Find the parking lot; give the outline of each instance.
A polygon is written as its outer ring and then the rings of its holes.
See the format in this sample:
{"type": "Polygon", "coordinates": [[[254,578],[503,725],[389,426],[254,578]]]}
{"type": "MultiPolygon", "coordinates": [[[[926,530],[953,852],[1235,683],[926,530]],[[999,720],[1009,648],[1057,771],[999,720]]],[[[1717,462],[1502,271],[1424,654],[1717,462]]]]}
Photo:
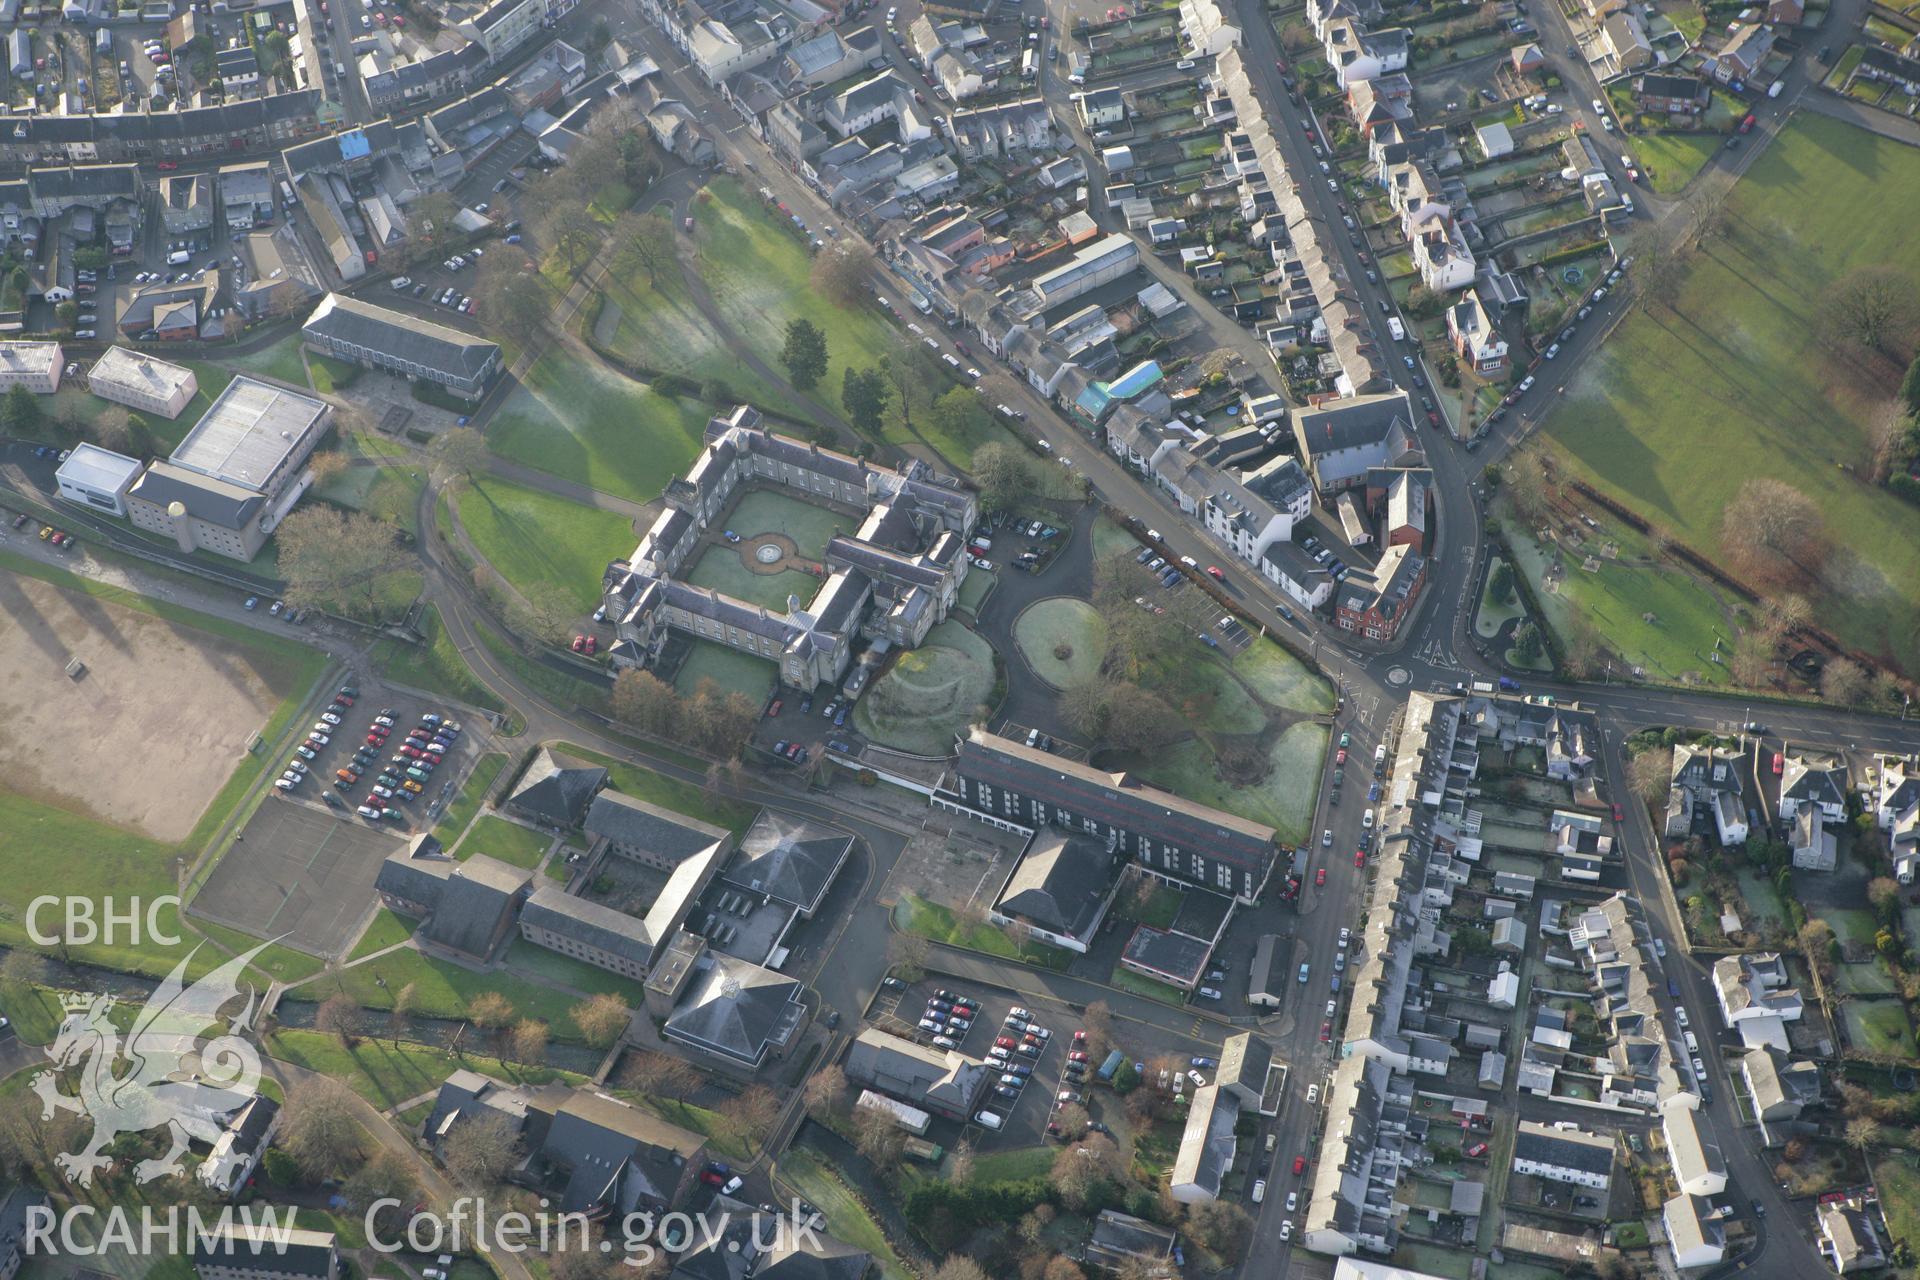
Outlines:
{"type": "Polygon", "coordinates": [[[403,833],[431,826],[433,815],[452,794],[463,769],[476,755],[473,734],[444,706],[391,695],[377,702],[378,689],[369,690],[363,700],[358,686],[346,685],[314,722],[306,742],[296,748],[276,786],[285,798],[318,802],[335,811],[381,822],[403,833]]]}

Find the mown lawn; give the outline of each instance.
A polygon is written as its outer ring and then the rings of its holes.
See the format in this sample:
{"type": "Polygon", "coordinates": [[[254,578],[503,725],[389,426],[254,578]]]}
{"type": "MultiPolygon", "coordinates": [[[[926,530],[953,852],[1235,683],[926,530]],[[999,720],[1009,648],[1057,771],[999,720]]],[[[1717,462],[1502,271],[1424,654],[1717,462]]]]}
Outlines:
{"type": "Polygon", "coordinates": [[[1581,370],[1547,436],[1575,470],[1712,559],[1722,553],[1721,514],[1747,476],[1781,477],[1820,505],[1832,545],[1814,601],[1816,615],[1846,643],[1920,667],[1920,512],[1861,480],[1872,458],[1869,427],[1878,390],[1827,351],[1809,329],[1811,311],[1832,283],[1854,269],[1913,270],[1911,229],[1884,211],[1920,203],[1920,153],[1824,116],[1799,116],[1753,165],[1726,202],[1726,227],[1678,270],[1669,305],[1641,306],[1581,370]]]}
{"type": "Polygon", "coordinates": [[[580,1077],[546,1068],[532,1068],[482,1055],[473,1055],[402,1041],[397,1048],[392,1040],[373,1035],[359,1039],[351,1049],[343,1047],[337,1037],[314,1031],[283,1029],[272,1033],[266,1041],[270,1056],[328,1076],[343,1083],[381,1110],[439,1088],[453,1072],[465,1069],[511,1082],[539,1083],[556,1080],[579,1081],[580,1077]]]}
{"type": "Polygon", "coordinates": [[[503,709],[501,700],[480,683],[446,631],[436,606],[427,606],[417,623],[426,640],[417,646],[386,636],[375,641],[371,654],[374,667],[395,682],[479,708],[496,711],[503,709]]]}
{"type": "Polygon", "coordinates": [[[411,936],[413,926],[404,918],[389,909],[381,908],[350,953],[349,960],[356,960],[402,942],[411,936]]]}
{"type": "Polygon", "coordinates": [[[459,792],[443,814],[433,833],[444,845],[451,845],[472,820],[487,792],[497,778],[507,759],[503,753],[489,753],[478,761],[459,792]]]}
{"type": "Polygon", "coordinates": [[[646,386],[557,345],[536,361],[523,384],[513,392],[488,429],[488,439],[496,453],[550,473],[643,503],[657,497],[670,479],[684,471],[697,454],[711,410],[706,405],[659,396],[646,386]]]}
{"type": "MultiPolygon", "coordinates": [[[[640,368],[678,374],[700,383],[721,382],[736,396],[783,413],[798,415],[802,410],[791,394],[760,377],[728,349],[722,334],[715,332],[691,300],[679,269],[668,269],[653,283],[641,272],[625,278],[610,273],[604,285],[604,305],[618,307],[618,320],[609,316],[595,324],[595,332],[608,347],[640,368]]],[[[772,367],[778,368],[777,352],[763,354],[772,367]]]]}
{"type": "Polygon", "coordinates": [[[516,1019],[529,1018],[546,1023],[555,1039],[579,1039],[570,1011],[579,997],[499,971],[483,974],[409,950],[403,950],[320,977],[296,990],[297,998],[321,1002],[342,991],[368,1010],[391,1010],[395,993],[409,985],[414,986],[414,1010],[422,1015],[458,1018],[466,1017],[470,1003],[485,992],[498,992],[512,1004],[516,1019]]]}
{"type": "Polygon", "coordinates": [[[601,579],[610,560],[632,553],[636,542],[630,518],[492,477],[473,479],[458,496],[458,518],[478,552],[510,584],[530,598],[546,588],[559,588],[587,614],[599,603],[601,579]]]}
{"type": "Polygon", "coordinates": [[[1706,133],[1650,133],[1637,136],[1633,145],[1645,178],[1655,193],[1670,195],[1683,189],[1724,144],[1725,135],[1706,133]]]}
{"type": "Polygon", "coordinates": [[[552,836],[488,814],[480,818],[460,842],[454,853],[461,861],[477,855],[484,855],[517,867],[536,869],[552,843],[552,836]]]}

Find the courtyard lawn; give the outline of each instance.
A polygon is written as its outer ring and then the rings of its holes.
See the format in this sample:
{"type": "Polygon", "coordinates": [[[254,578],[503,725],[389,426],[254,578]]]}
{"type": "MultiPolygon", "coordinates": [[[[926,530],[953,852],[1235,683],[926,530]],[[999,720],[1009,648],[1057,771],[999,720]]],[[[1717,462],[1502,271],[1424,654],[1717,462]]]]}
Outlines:
{"type": "Polygon", "coordinates": [[[638,799],[734,831],[736,835],[744,832],[757,812],[757,806],[746,802],[721,799],[708,799],[699,785],[667,777],[643,766],[605,756],[570,744],[556,744],[554,750],[563,755],[607,768],[610,787],[638,799]]]}
{"type": "Polygon", "coordinates": [[[927,900],[909,891],[894,907],[893,917],[895,928],[955,946],[1062,971],[1068,967],[1071,954],[1062,949],[1027,938],[1016,941],[1000,929],[982,920],[964,920],[950,908],[927,900]]]}
{"type": "Polygon", "coordinates": [[[374,642],[371,652],[372,666],[389,680],[432,694],[438,694],[470,706],[493,711],[502,710],[502,700],[480,682],[447,633],[436,606],[427,606],[416,623],[425,640],[416,646],[385,635],[374,642]]]}
{"type": "Polygon", "coordinates": [[[1236,674],[1248,684],[1256,695],[1271,704],[1310,714],[1330,713],[1334,707],[1334,697],[1331,685],[1289,652],[1271,641],[1256,639],[1248,648],[1234,658],[1231,664],[1236,674]]]}
{"type": "Polygon", "coordinates": [[[764,533],[778,533],[792,539],[798,554],[812,560],[823,559],[829,539],[838,534],[852,534],[862,522],[862,517],[844,514],[808,501],[781,489],[760,488],[744,493],[727,517],[725,526],[747,538],[764,533]]]}
{"type": "Polygon", "coordinates": [[[495,752],[481,757],[432,831],[444,846],[450,846],[468,826],[507,760],[506,754],[495,752]]]}
{"type": "Polygon", "coordinates": [[[1013,636],[1023,658],[1040,678],[1057,688],[1064,688],[1096,678],[1106,651],[1106,622],[1088,601],[1056,596],[1036,602],[1023,611],[1014,623],[1013,636]]]}
{"type": "Polygon", "coordinates": [[[1221,778],[1214,752],[1204,739],[1196,737],[1155,752],[1153,758],[1136,765],[1140,776],[1181,796],[1275,828],[1282,842],[1299,843],[1307,838],[1327,745],[1328,731],[1324,725],[1302,721],[1285,730],[1267,751],[1265,778],[1250,786],[1237,785],[1221,778]]]}
{"type": "Polygon", "coordinates": [[[996,585],[997,579],[994,571],[982,570],[976,567],[970,567],[966,579],[962,582],[958,596],[959,607],[977,616],[996,585]]]}
{"type": "Polygon", "coordinates": [[[494,816],[482,816],[467,833],[454,850],[454,856],[463,861],[476,855],[485,855],[516,867],[535,869],[540,865],[552,843],[552,836],[494,816]]]}
{"type": "Polygon", "coordinates": [[[792,569],[785,569],[772,573],[757,573],[743,562],[739,548],[724,542],[705,547],[684,579],[691,585],[716,590],[726,595],[779,612],[785,612],[789,596],[797,596],[804,607],[818,592],[822,582],[810,574],[792,569]]]}
{"type": "Polygon", "coordinates": [[[1137,555],[1144,547],[1128,530],[1109,518],[1103,516],[1096,519],[1093,526],[1092,554],[1096,562],[1117,554],[1137,555]]]}
{"type": "MultiPolygon", "coordinates": [[[[443,1048],[379,1038],[376,1033],[359,1039],[351,1049],[344,1048],[336,1037],[310,1030],[279,1029],[265,1039],[271,1057],[306,1068],[343,1083],[378,1108],[385,1109],[422,1094],[437,1090],[454,1072],[465,1069],[515,1082],[538,1083],[562,1079],[576,1081],[578,1077],[545,1068],[532,1068],[490,1057],[448,1052],[443,1048]]],[[[369,1025],[369,1033],[379,1029],[369,1025]]]]}
{"type": "Polygon", "coordinates": [[[769,364],[776,364],[788,321],[805,317],[821,328],[827,339],[829,368],[819,385],[826,400],[836,400],[846,367],[866,367],[905,336],[888,324],[882,312],[866,298],[845,309],[825,299],[810,283],[811,255],[796,230],[782,223],[780,214],[739,181],[724,178],[711,183],[694,203],[700,270],[726,323],[769,364]]]}
{"type": "Polygon", "coordinates": [[[1827,907],[1820,910],[1820,917],[1831,925],[1842,942],[1866,949],[1871,949],[1877,930],[1877,922],[1872,912],[1863,908],[1842,909],[1827,907]]]}
{"type": "Polygon", "coordinates": [[[382,907],[350,953],[349,961],[361,959],[376,952],[405,941],[411,935],[413,927],[409,921],[389,909],[382,907]]]}
{"type": "Polygon", "coordinates": [[[1109,977],[1109,984],[1120,990],[1180,1007],[1187,1003],[1186,993],[1176,987],[1116,964],[1109,977]]]}
{"type": "Polygon", "coordinates": [[[366,1009],[384,1011],[392,1008],[394,993],[411,984],[415,989],[414,1011],[424,1016],[466,1018],[470,1003],[486,992],[498,992],[512,1004],[516,1019],[529,1018],[546,1023],[555,1039],[579,1039],[569,1011],[579,996],[496,970],[482,974],[451,962],[425,956],[414,949],[402,949],[363,963],[327,973],[293,990],[298,999],[321,1002],[342,991],[366,1009]]]}
{"type": "Polygon", "coordinates": [[[1686,186],[1724,144],[1726,135],[1709,133],[1654,133],[1637,136],[1634,145],[1644,176],[1655,193],[1672,196],[1686,186]]]}
{"type": "Polygon", "coordinates": [[[644,993],[635,983],[601,968],[535,945],[523,939],[515,939],[504,954],[503,963],[510,972],[571,988],[583,997],[591,995],[609,993],[617,995],[631,1007],[637,1008],[643,1003],[644,993]]]}
{"type": "Polygon", "coordinates": [[[919,755],[944,755],[951,751],[956,734],[964,732],[979,707],[986,704],[996,684],[995,652],[984,639],[952,619],[932,629],[922,647],[899,656],[856,705],[851,726],[878,744],[919,755]]]}
{"type": "Polygon", "coordinates": [[[646,386],[558,345],[541,357],[506,401],[488,429],[488,439],[496,453],[550,473],[643,503],[656,498],[671,478],[684,472],[697,454],[710,413],[707,406],[657,395],[646,386]]]}
{"type": "Polygon", "coordinates": [[[1808,338],[1807,310],[1831,283],[1853,269],[1912,264],[1911,231],[1883,211],[1920,202],[1920,153],[1830,118],[1804,114],[1782,132],[1734,189],[1725,207],[1727,228],[1677,269],[1669,305],[1640,307],[1576,378],[1546,434],[1574,469],[1712,559],[1721,549],[1720,515],[1747,476],[1783,476],[1821,507],[1832,546],[1813,600],[1816,615],[1846,643],[1912,668],[1920,665],[1920,512],[1861,480],[1872,451],[1868,426],[1880,391],[1808,338]]]}
{"type": "Polygon", "coordinates": [[[694,639],[690,652],[675,675],[674,686],[684,697],[694,695],[704,680],[712,680],[722,693],[738,691],[757,703],[768,699],[776,685],[778,669],[772,660],[755,656],[708,640],[694,639]]]}
{"type": "Polygon", "coordinates": [[[1895,999],[1850,999],[1841,1006],[1852,1047],[1865,1053],[1892,1055],[1911,1058],[1915,1053],[1915,1039],[1912,1025],[1901,1001],[1895,999]]]}
{"type": "Polygon", "coordinates": [[[588,614],[601,600],[601,581],[609,561],[631,554],[637,542],[630,518],[492,477],[473,479],[458,495],[458,518],[478,552],[512,587],[532,599],[541,589],[554,588],[588,614]]]}
{"type": "Polygon", "coordinates": [[[304,388],[309,385],[307,371],[301,352],[302,338],[297,330],[283,338],[248,355],[232,357],[223,362],[242,372],[279,381],[294,387],[304,388]]]}

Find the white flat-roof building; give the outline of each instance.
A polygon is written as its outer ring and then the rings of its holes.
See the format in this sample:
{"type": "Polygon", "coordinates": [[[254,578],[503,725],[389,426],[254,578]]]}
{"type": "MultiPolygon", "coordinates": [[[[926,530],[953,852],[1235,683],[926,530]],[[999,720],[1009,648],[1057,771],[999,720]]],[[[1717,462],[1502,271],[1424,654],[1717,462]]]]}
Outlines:
{"type": "Polygon", "coordinates": [[[108,349],[95,363],[87,374],[90,390],[104,399],[169,419],[176,418],[197,392],[197,380],[193,371],[187,367],[115,345],[108,349]]]}
{"type": "Polygon", "coordinates": [[[141,473],[142,463],[136,459],[87,443],[81,443],[73,448],[56,473],[58,495],[65,499],[120,516],[126,516],[126,493],[141,473]]]}
{"type": "Polygon", "coordinates": [[[56,342],[9,341],[0,343],[0,394],[17,385],[22,385],[36,394],[52,394],[58,390],[62,373],[64,358],[61,346],[56,342]]]}

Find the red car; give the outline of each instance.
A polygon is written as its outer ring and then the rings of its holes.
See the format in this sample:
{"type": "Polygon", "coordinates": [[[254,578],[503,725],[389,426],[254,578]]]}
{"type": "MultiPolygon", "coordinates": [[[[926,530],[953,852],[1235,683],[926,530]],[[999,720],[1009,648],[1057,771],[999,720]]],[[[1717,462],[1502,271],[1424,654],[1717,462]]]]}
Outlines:
{"type": "Polygon", "coordinates": [[[1224,575],[1221,569],[1213,565],[1209,565],[1206,569],[1206,573],[1217,580],[1224,580],[1224,575]]]}
{"type": "Polygon", "coordinates": [[[1348,757],[1348,750],[1345,748],[1339,748],[1336,753],[1335,765],[1344,765],[1348,757]]]}
{"type": "Polygon", "coordinates": [[[1757,118],[1754,114],[1748,113],[1741,122],[1738,130],[1742,135],[1750,132],[1757,122],[1757,118]]]}
{"type": "Polygon", "coordinates": [[[1069,1054],[1069,1061],[1084,1063],[1089,1061],[1088,1055],[1083,1052],[1075,1052],[1069,1054]]]}
{"type": "Polygon", "coordinates": [[[1316,870],[1315,879],[1316,886],[1324,886],[1326,879],[1326,867],[1321,867],[1316,870]]]}
{"type": "Polygon", "coordinates": [[[410,745],[405,745],[399,748],[399,753],[412,760],[418,760],[424,757],[424,752],[418,748],[410,745]]]}
{"type": "Polygon", "coordinates": [[[1364,867],[1366,858],[1366,854],[1364,850],[1356,850],[1354,857],[1354,865],[1357,867],[1364,867]]]}
{"type": "Polygon", "coordinates": [[[582,635],[577,635],[572,639],[571,646],[572,651],[577,653],[584,652],[585,642],[585,637],[582,635]]]}
{"type": "Polygon", "coordinates": [[[995,1047],[1010,1049],[1016,1046],[1017,1041],[1011,1037],[1003,1036],[995,1039],[995,1047]]]}
{"type": "Polygon", "coordinates": [[[1331,1025],[1330,1021],[1323,1021],[1319,1037],[1322,1042],[1330,1042],[1331,1038],[1331,1025]]]}
{"type": "Polygon", "coordinates": [[[1304,1155],[1296,1155],[1292,1167],[1293,1174],[1297,1176],[1303,1172],[1306,1165],[1306,1160],[1304,1155]]]}
{"type": "Polygon", "coordinates": [[[170,171],[177,170],[178,166],[178,161],[164,160],[157,163],[156,168],[161,171],[170,171]]]}
{"type": "Polygon", "coordinates": [[[1775,775],[1781,775],[1783,772],[1783,754],[1777,752],[1773,754],[1772,765],[1772,770],[1775,775]]]}
{"type": "Polygon", "coordinates": [[[368,746],[378,747],[383,745],[384,739],[380,736],[370,732],[366,737],[365,741],[368,746]]]}
{"type": "Polygon", "coordinates": [[[710,1169],[702,1171],[700,1176],[702,1181],[712,1186],[717,1187],[723,1186],[727,1180],[725,1175],[710,1169]]]}
{"type": "Polygon", "coordinates": [[[333,700],[336,705],[350,707],[354,705],[355,699],[349,695],[337,694],[333,700]]]}
{"type": "Polygon", "coordinates": [[[597,651],[597,637],[592,635],[585,636],[585,644],[584,651],[587,656],[594,656],[597,651]]]}
{"type": "Polygon", "coordinates": [[[1466,1149],[1465,1153],[1468,1157],[1472,1157],[1476,1158],[1485,1155],[1488,1149],[1488,1144],[1484,1142],[1478,1142],[1466,1149]]]}
{"type": "Polygon", "coordinates": [[[775,699],[770,704],[766,713],[768,717],[775,717],[779,716],[783,708],[783,700],[779,699],[775,699]]]}
{"type": "Polygon", "coordinates": [[[1617,823],[1624,823],[1624,813],[1623,808],[1620,804],[1616,803],[1612,805],[1614,820],[1617,823]]]}
{"type": "Polygon", "coordinates": [[[1073,1033],[1073,1040],[1076,1044],[1084,1042],[1087,1038],[1087,1032],[1083,1030],[1078,1030],[1073,1033]]]}

